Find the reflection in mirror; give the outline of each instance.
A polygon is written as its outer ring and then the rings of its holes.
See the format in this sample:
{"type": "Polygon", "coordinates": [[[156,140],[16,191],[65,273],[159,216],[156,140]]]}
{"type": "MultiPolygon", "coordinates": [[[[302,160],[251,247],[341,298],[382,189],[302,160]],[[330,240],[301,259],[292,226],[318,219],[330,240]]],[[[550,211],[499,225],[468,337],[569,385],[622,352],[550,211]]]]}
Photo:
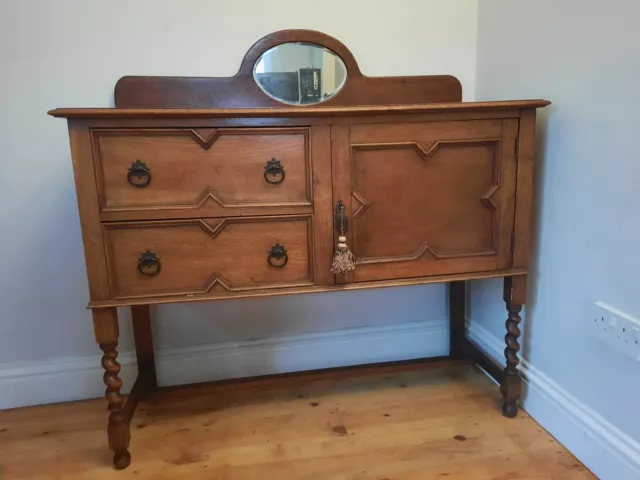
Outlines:
{"type": "Polygon", "coordinates": [[[268,50],[259,58],[254,67],[254,79],[263,91],[272,98],[285,103],[297,105],[313,104],[322,102],[334,96],[344,85],[346,81],[346,67],[341,59],[335,53],[320,45],[300,42],[293,42],[278,45],[268,50]]]}

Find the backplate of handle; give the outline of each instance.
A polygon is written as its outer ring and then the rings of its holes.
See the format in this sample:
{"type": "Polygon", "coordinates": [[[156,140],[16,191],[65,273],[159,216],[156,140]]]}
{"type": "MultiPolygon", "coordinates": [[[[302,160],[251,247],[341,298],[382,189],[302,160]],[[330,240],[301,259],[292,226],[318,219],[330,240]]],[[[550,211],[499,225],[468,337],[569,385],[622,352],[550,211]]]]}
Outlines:
{"type": "Polygon", "coordinates": [[[136,187],[143,188],[148,186],[151,180],[151,176],[149,168],[147,164],[138,160],[135,161],[128,170],[127,181],[132,185],[136,187]]]}
{"type": "Polygon", "coordinates": [[[284,167],[279,160],[273,158],[269,160],[265,166],[264,177],[268,184],[277,185],[283,182],[285,178],[285,174],[284,167]]]}
{"type": "Polygon", "coordinates": [[[270,266],[277,268],[281,268],[285,267],[288,262],[288,258],[287,251],[284,246],[280,244],[275,244],[277,245],[272,246],[267,259],[270,266]]]}
{"type": "Polygon", "coordinates": [[[342,200],[339,200],[336,205],[335,210],[335,227],[340,235],[343,236],[347,234],[348,228],[348,222],[346,210],[346,206],[342,200]]]}
{"type": "Polygon", "coordinates": [[[153,276],[157,275],[160,271],[161,267],[160,258],[153,252],[148,250],[142,253],[138,261],[138,270],[141,274],[149,276],[153,276]]]}

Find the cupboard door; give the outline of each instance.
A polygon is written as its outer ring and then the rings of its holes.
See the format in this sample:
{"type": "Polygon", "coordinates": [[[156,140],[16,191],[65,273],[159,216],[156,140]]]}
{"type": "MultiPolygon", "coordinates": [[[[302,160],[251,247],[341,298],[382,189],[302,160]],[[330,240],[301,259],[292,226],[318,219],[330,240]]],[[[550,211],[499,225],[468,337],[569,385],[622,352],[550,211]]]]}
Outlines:
{"type": "Polygon", "coordinates": [[[347,206],[349,222],[348,243],[356,258],[356,268],[353,273],[337,281],[366,281],[508,269],[511,265],[511,235],[514,217],[516,168],[515,141],[517,134],[517,120],[492,120],[336,126],[332,132],[334,176],[334,203],[342,199],[347,206]]]}

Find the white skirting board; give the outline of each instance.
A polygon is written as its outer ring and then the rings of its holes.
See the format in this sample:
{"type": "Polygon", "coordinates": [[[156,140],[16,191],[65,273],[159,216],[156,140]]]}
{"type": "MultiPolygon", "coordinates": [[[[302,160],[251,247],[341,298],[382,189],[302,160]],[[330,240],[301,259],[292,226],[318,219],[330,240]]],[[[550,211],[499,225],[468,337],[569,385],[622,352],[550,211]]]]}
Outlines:
{"type": "MultiPolygon", "coordinates": [[[[529,414],[561,443],[567,448],[596,475],[604,480],[640,480],[640,444],[609,422],[596,412],[570,394],[548,376],[526,361],[521,359],[520,370],[525,380],[523,406],[529,414]]],[[[484,350],[501,365],[505,365],[504,354],[504,342],[481,325],[471,322],[468,327],[468,337],[484,350]]]]}
{"type": "MultiPolygon", "coordinates": [[[[370,326],[334,331],[309,333],[179,348],[160,349],[156,353],[156,362],[159,384],[165,386],[344,366],[448,355],[449,346],[449,329],[447,317],[428,320],[381,326],[370,326]]],[[[0,365],[0,409],[99,397],[104,396],[103,372],[100,362],[100,351],[96,345],[96,356],[5,363],[0,365]]],[[[124,352],[117,357],[122,367],[120,376],[124,382],[123,392],[127,392],[135,379],[137,371],[134,352],[124,352]]]]}

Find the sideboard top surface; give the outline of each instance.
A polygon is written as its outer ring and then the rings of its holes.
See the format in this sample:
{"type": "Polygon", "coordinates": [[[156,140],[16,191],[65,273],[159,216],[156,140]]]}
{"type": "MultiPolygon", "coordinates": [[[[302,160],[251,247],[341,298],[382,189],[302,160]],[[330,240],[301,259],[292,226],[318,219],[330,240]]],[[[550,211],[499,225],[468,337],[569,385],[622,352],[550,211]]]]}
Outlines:
{"type": "Polygon", "coordinates": [[[176,108],[59,108],[51,110],[47,113],[55,117],[70,118],[162,118],[211,117],[292,117],[359,116],[389,114],[411,114],[445,112],[454,112],[541,108],[551,104],[546,100],[540,99],[526,100],[479,102],[437,103],[379,106],[319,107],[311,109],[304,107],[248,108],[190,108],[186,109],[176,108]]]}

